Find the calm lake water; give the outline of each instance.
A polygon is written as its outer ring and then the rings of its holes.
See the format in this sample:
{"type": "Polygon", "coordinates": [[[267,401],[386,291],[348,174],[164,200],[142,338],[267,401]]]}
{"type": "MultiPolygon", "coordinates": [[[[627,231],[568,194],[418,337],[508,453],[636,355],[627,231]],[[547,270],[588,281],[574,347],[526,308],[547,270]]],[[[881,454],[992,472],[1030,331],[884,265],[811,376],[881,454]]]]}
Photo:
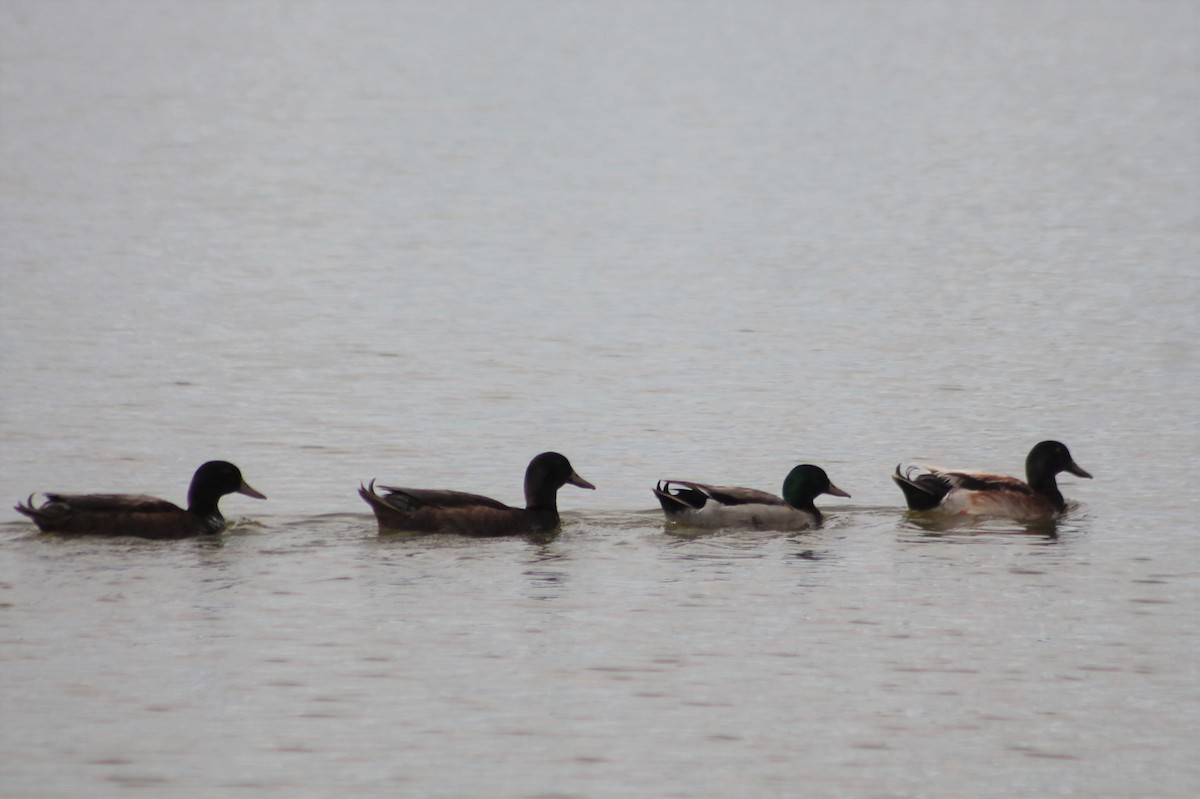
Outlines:
{"type": "Polygon", "coordinates": [[[225,499],[232,526],[219,540],[156,542],[45,537],[5,505],[0,514],[0,793],[6,797],[700,797],[1195,796],[1200,790],[1200,538],[1196,537],[1200,307],[1200,7],[1191,2],[906,3],[14,2],[0,4],[1,494],[11,503],[40,490],[145,492],[182,502],[193,469],[209,458],[232,459],[270,500],[225,499]],[[553,541],[381,536],[356,491],[360,480],[476,491],[518,504],[529,457],[560,449],[598,490],[560,492],[565,524],[553,541]],[[1029,446],[1061,438],[1095,480],[1062,480],[1072,510],[1050,531],[996,522],[939,531],[908,518],[888,474],[903,459],[1020,473],[1029,446]],[[854,499],[823,498],[826,526],[801,534],[667,529],[649,489],[664,476],[777,489],[796,462],[819,463],[854,499]]]}

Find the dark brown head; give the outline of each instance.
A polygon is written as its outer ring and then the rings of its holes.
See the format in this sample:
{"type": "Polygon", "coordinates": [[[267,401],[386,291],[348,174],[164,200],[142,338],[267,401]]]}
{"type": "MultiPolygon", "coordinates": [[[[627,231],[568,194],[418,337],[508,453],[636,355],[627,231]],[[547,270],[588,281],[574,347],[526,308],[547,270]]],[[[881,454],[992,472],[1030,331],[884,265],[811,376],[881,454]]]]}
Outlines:
{"type": "Polygon", "coordinates": [[[1067,472],[1079,477],[1089,479],[1093,476],[1075,463],[1067,447],[1058,441],[1041,441],[1032,448],[1026,460],[1026,474],[1029,484],[1035,488],[1040,488],[1039,484],[1049,480],[1052,484],[1055,476],[1062,472],[1067,472]]]}
{"type": "Polygon", "coordinates": [[[580,477],[575,471],[566,457],[556,452],[545,452],[536,456],[530,463],[527,469],[524,484],[527,508],[556,508],[556,497],[558,489],[567,484],[586,489],[595,489],[594,485],[580,477]]]}
{"type": "Polygon", "coordinates": [[[231,463],[223,461],[209,461],[198,468],[193,477],[188,494],[188,510],[205,516],[216,511],[218,501],[222,496],[233,493],[240,493],[257,499],[266,499],[266,497],[246,483],[239,469],[231,463]]]}

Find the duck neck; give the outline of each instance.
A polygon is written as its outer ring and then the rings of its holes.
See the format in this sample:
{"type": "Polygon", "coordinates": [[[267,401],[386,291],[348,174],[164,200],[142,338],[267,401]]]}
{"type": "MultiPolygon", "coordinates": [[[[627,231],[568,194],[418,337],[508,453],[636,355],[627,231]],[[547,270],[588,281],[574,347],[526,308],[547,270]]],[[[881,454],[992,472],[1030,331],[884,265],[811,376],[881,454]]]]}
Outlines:
{"type": "Polygon", "coordinates": [[[814,515],[818,522],[822,516],[815,506],[815,499],[817,495],[813,493],[813,485],[800,477],[799,468],[791,473],[785,481],[781,493],[784,500],[790,507],[814,515]]]}
{"type": "Polygon", "coordinates": [[[529,510],[548,511],[557,515],[557,489],[546,486],[535,488],[527,484],[525,488],[526,508],[529,510]]]}
{"type": "Polygon", "coordinates": [[[818,522],[821,518],[821,514],[815,505],[815,498],[801,497],[785,497],[785,501],[793,508],[813,515],[818,522]]]}
{"type": "Polygon", "coordinates": [[[214,519],[220,522],[223,518],[218,508],[219,497],[213,496],[208,492],[204,491],[194,485],[189,488],[188,501],[188,511],[206,519],[214,519]]]}
{"type": "Polygon", "coordinates": [[[1056,480],[1056,472],[1033,463],[1027,463],[1026,468],[1028,485],[1036,492],[1046,497],[1054,506],[1056,510],[1061,511],[1065,508],[1065,500],[1058,488],[1056,480]]]}

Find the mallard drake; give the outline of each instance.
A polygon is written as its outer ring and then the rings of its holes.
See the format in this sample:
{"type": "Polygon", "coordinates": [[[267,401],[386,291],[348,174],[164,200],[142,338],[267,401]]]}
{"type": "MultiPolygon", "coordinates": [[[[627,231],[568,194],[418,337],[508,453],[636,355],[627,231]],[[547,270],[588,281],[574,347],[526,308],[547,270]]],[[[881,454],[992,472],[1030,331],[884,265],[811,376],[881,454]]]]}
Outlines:
{"type": "Polygon", "coordinates": [[[200,466],[193,476],[188,493],[188,506],[186,510],[168,501],[144,495],[114,494],[77,494],[43,493],[47,501],[39,507],[33,507],[33,495],[14,509],[31,518],[41,531],[98,535],[120,535],[156,539],[170,539],[215,534],[223,528],[224,520],[218,508],[219,499],[226,494],[237,493],[260,499],[267,498],[246,483],[239,469],[233,464],[222,461],[210,461],[200,466]]]}
{"type": "Polygon", "coordinates": [[[668,520],[699,527],[728,527],[747,526],[759,529],[801,529],[819,524],[823,516],[813,501],[818,495],[825,494],[849,498],[849,494],[832,484],[824,470],[817,466],[805,464],[793,468],[783,482],[782,497],[752,488],[719,486],[679,480],[660,480],[653,490],[668,520]]]}
{"type": "Polygon", "coordinates": [[[1066,446],[1058,441],[1043,441],[1033,446],[1026,459],[1026,482],[1012,476],[959,470],[953,471],[933,467],[897,466],[893,479],[903,492],[909,509],[945,515],[996,516],[1028,521],[1051,517],[1065,511],[1065,501],[1056,483],[1056,476],[1063,471],[1091,480],[1092,475],[1076,464],[1066,446]]]}
{"type": "Polygon", "coordinates": [[[374,479],[365,487],[360,485],[359,494],[371,507],[376,517],[380,531],[388,530],[487,536],[517,535],[549,531],[557,528],[560,519],[557,507],[557,491],[566,484],[594,490],[595,486],[578,475],[566,457],[556,452],[544,452],[532,459],[526,471],[524,485],[526,508],[515,508],[484,496],[456,491],[379,486],[384,495],[376,493],[374,479]]]}

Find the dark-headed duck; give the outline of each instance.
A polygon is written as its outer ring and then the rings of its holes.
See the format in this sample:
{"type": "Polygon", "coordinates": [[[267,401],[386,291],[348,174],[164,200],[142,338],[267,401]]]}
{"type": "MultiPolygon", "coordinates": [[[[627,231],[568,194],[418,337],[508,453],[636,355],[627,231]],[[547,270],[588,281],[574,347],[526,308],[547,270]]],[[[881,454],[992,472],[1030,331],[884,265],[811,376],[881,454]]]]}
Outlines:
{"type": "Polygon", "coordinates": [[[1026,459],[1026,482],[1011,476],[970,471],[909,466],[903,470],[898,466],[892,477],[904,494],[909,509],[948,516],[990,516],[1005,517],[1020,521],[1033,521],[1050,518],[1065,511],[1066,503],[1056,483],[1056,476],[1063,471],[1089,480],[1091,475],[1075,463],[1066,446],[1058,441],[1042,441],[1032,448],[1026,459]]]}
{"type": "Polygon", "coordinates": [[[653,490],[668,520],[699,527],[746,527],[785,530],[803,529],[821,523],[822,515],[813,502],[818,495],[825,494],[849,498],[849,494],[832,484],[824,470],[817,466],[805,464],[793,468],[783,483],[782,497],[751,488],[720,486],[677,480],[661,480],[653,490]]]}
{"type": "Polygon", "coordinates": [[[32,505],[33,496],[15,506],[16,510],[32,519],[41,531],[96,535],[121,535],[155,539],[173,539],[219,533],[225,522],[218,508],[219,499],[226,494],[237,493],[260,499],[267,498],[246,483],[238,467],[225,461],[210,461],[199,467],[193,477],[188,493],[188,506],[186,510],[168,501],[144,495],[114,494],[77,494],[45,493],[46,501],[39,508],[32,505]]]}
{"type": "Polygon", "coordinates": [[[371,507],[376,517],[380,531],[390,530],[435,533],[455,533],[474,536],[518,535],[550,531],[558,527],[560,519],[557,507],[557,491],[566,484],[592,490],[596,487],[578,475],[566,457],[556,452],[544,452],[533,458],[526,471],[524,485],[526,508],[515,508],[484,496],[456,491],[379,486],[383,494],[376,493],[374,480],[366,487],[360,486],[359,494],[371,507]]]}

